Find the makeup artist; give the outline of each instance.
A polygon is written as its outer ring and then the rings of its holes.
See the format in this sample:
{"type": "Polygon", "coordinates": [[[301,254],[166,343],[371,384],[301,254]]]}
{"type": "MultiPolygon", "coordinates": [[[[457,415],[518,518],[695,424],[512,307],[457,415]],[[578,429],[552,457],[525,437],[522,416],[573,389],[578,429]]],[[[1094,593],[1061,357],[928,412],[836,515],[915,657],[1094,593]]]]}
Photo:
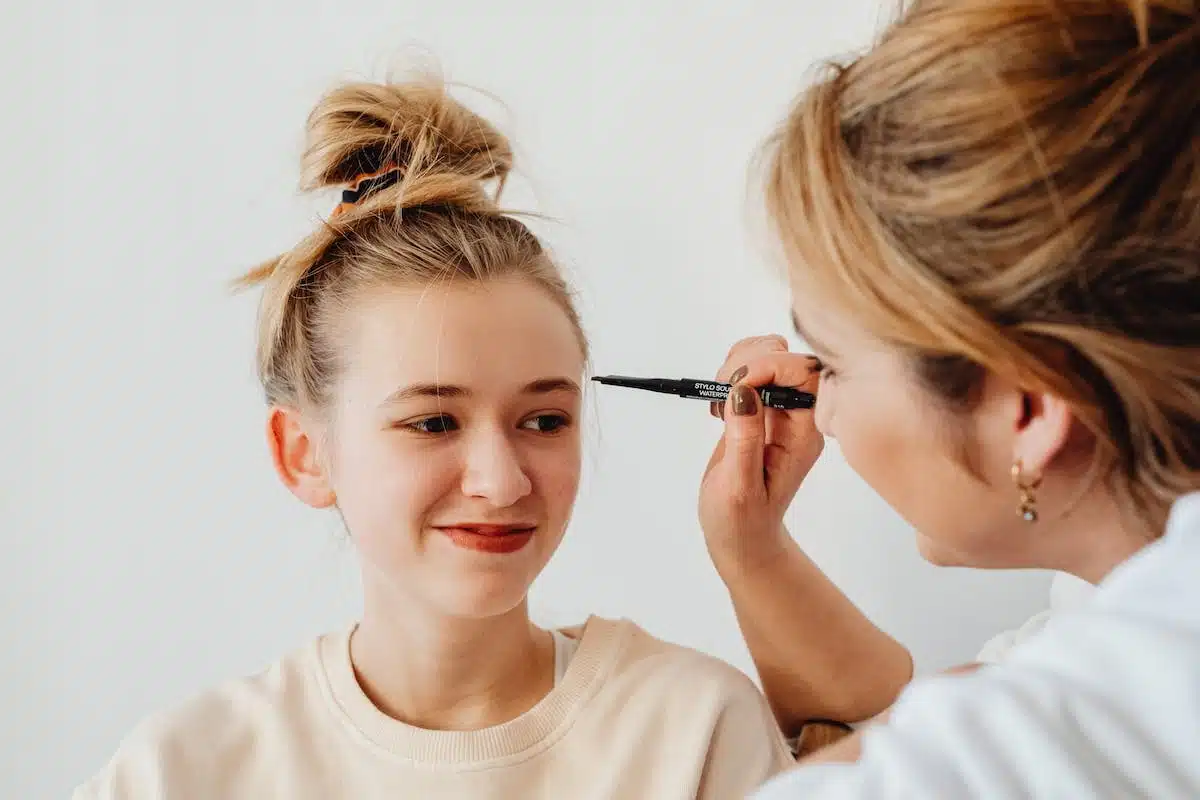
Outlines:
{"type": "Polygon", "coordinates": [[[817,358],[789,352],[782,337],[749,339],[734,346],[717,378],[736,384],[721,410],[726,426],[703,481],[699,510],[709,550],[729,590],[773,708],[786,729],[820,717],[853,722],[890,710],[761,790],[760,798],[1200,797],[1200,312],[1200,9],[1194,0],[917,0],[871,51],[805,90],[766,150],[766,207],[788,262],[795,323],[817,358]],[[1088,605],[1051,623],[997,664],[910,682],[908,652],[872,626],[803,554],[783,526],[783,512],[821,452],[823,437],[836,437],[847,463],[915,528],[921,554],[938,565],[1059,569],[1098,585],[1088,605]],[[815,412],[764,410],[753,388],[767,384],[806,388],[819,394],[815,412]]]}

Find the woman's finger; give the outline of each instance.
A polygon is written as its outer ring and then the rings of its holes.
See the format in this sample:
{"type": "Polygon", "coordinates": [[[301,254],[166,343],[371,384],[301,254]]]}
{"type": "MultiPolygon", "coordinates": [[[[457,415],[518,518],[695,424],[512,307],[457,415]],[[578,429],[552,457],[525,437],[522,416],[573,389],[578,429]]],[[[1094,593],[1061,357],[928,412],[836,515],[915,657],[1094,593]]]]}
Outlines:
{"type": "MultiPolygon", "coordinates": [[[[741,377],[733,377],[738,369],[754,358],[770,353],[787,353],[788,343],[785,337],[775,334],[744,338],[732,346],[724,362],[715,375],[717,382],[736,383],[741,377]]],[[[717,418],[723,418],[724,404],[718,402],[710,403],[710,414],[717,418]]]]}
{"type": "Polygon", "coordinates": [[[811,424],[811,414],[805,414],[778,426],[768,439],[764,452],[764,476],[768,498],[773,502],[782,503],[785,507],[790,504],[795,494],[820,457],[824,447],[824,438],[811,424]],[[778,429],[786,423],[788,431],[782,432],[778,429]],[[804,418],[810,422],[805,427],[804,418]]]}
{"type": "Polygon", "coordinates": [[[819,380],[818,366],[820,362],[811,355],[786,352],[772,352],[758,355],[745,363],[738,369],[743,369],[740,380],[756,387],[770,385],[797,388],[807,391],[815,391],[819,380]]]}
{"type": "Polygon", "coordinates": [[[735,384],[726,403],[725,415],[724,458],[728,465],[729,488],[734,505],[766,502],[766,486],[764,480],[765,419],[760,398],[754,388],[744,383],[735,384]]]}
{"type": "MultiPolygon", "coordinates": [[[[756,387],[774,385],[800,389],[814,394],[818,392],[820,375],[818,371],[819,360],[812,356],[786,352],[771,352],[754,356],[733,370],[728,382],[743,382],[756,387]]],[[[712,411],[715,417],[724,408],[714,404],[712,411]]]]}
{"type": "Polygon", "coordinates": [[[748,361],[762,355],[784,352],[788,352],[788,341],[783,337],[775,334],[750,337],[740,340],[731,347],[722,365],[716,375],[716,379],[721,382],[735,382],[730,379],[734,372],[748,361]]]}

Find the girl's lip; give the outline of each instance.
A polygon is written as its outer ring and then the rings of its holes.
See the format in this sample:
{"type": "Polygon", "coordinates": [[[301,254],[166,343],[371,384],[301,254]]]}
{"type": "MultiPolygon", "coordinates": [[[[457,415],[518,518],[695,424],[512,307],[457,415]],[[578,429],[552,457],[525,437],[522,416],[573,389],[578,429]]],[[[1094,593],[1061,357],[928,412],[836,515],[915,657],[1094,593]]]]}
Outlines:
{"type": "Polygon", "coordinates": [[[473,523],[457,523],[450,525],[435,526],[442,530],[460,530],[483,536],[502,536],[530,532],[537,526],[526,524],[495,524],[473,523]]]}
{"type": "Polygon", "coordinates": [[[441,527],[436,528],[458,547],[468,550],[498,555],[515,553],[523,549],[534,538],[534,527],[522,527],[489,525],[469,527],[465,526],[441,527]]]}

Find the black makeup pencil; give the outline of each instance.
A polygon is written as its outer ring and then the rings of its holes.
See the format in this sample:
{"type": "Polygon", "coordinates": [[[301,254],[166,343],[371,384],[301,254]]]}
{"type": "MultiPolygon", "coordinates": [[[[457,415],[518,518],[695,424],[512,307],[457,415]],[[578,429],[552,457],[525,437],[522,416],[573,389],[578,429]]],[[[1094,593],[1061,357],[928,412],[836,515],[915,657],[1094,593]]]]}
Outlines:
{"type": "MultiPolygon", "coordinates": [[[[731,389],[730,384],[713,381],[689,379],[643,378],[609,375],[593,377],[593,380],[602,384],[644,390],[711,402],[725,402],[731,389]]],[[[816,396],[808,392],[786,387],[764,386],[757,390],[764,406],[784,410],[813,408],[816,396]]]]}

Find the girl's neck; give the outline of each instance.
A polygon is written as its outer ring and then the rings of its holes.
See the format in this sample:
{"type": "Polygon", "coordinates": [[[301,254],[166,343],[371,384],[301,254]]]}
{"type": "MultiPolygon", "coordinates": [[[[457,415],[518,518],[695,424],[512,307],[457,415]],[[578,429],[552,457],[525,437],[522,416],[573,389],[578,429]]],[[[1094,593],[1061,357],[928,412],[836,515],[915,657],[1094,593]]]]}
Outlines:
{"type": "Polygon", "coordinates": [[[529,710],[554,687],[554,645],[551,635],[531,624],[525,602],[504,615],[482,619],[437,615],[417,605],[406,604],[402,611],[386,603],[373,603],[369,594],[363,618],[350,642],[352,664],[363,691],[382,712],[409,725],[430,730],[476,730],[506,722],[529,710]]]}

